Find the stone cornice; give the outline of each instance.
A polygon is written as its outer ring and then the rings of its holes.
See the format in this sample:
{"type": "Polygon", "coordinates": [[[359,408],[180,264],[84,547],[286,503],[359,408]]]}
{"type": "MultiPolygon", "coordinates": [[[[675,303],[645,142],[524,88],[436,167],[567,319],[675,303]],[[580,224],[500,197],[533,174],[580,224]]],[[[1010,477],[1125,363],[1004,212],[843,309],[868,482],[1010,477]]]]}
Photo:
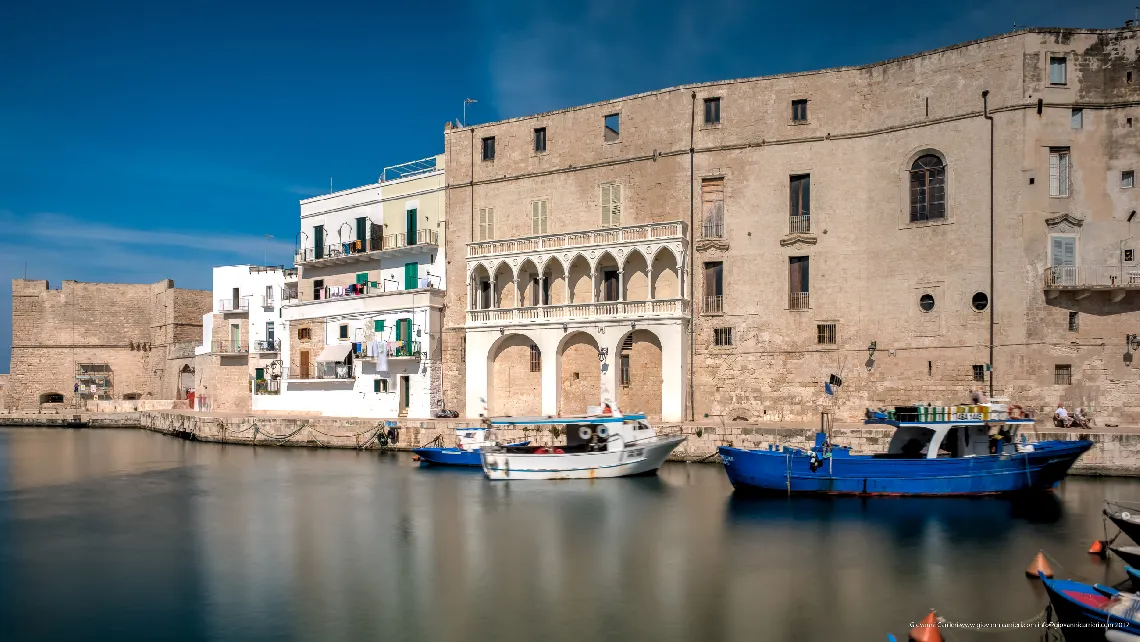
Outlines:
{"type": "Polygon", "coordinates": [[[787,247],[797,245],[815,245],[817,242],[817,237],[813,234],[794,233],[784,236],[780,241],[780,245],[783,247],[787,247]]]}

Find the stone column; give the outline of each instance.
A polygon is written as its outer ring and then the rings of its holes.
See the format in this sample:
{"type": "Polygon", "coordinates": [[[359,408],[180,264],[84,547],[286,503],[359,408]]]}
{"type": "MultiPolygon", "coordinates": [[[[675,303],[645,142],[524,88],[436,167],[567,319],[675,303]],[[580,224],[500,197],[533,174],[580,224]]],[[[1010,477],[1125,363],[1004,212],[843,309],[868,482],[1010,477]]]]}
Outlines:
{"type": "Polygon", "coordinates": [[[517,277],[513,279],[513,283],[515,292],[515,299],[513,307],[516,308],[522,307],[522,297],[520,288],[519,284],[519,280],[517,277]]]}
{"type": "Polygon", "coordinates": [[[589,273],[589,277],[591,282],[591,303],[597,303],[597,294],[598,286],[596,277],[597,273],[593,271],[589,273]]]}
{"type": "Polygon", "coordinates": [[[618,270],[618,301],[625,301],[624,268],[618,270]]]}

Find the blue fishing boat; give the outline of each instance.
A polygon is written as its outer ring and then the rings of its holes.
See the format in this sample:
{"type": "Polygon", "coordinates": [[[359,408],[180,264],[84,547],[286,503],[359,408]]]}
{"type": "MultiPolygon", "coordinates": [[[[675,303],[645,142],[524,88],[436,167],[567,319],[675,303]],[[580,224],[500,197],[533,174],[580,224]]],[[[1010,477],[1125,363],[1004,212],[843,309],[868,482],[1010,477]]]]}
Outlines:
{"type": "Polygon", "coordinates": [[[1067,626],[1063,630],[1066,640],[1139,639],[1131,636],[1140,636],[1140,597],[1133,593],[1122,592],[1099,584],[1091,585],[1071,580],[1051,580],[1039,573],[1059,622],[1067,626]]]}
{"type": "Polygon", "coordinates": [[[1125,571],[1129,578],[1133,587],[1140,587],[1140,569],[1135,568],[1129,565],[1125,565],[1125,571]]]}
{"type": "Polygon", "coordinates": [[[729,479],[737,490],[800,493],[945,496],[990,494],[1052,489],[1064,477],[1077,458],[1093,445],[1087,440],[1030,442],[1018,430],[1034,426],[1034,420],[1023,418],[1016,405],[1012,414],[1001,404],[942,407],[901,407],[889,412],[869,412],[864,425],[894,428],[886,453],[855,455],[848,447],[832,444],[826,432],[817,433],[815,445],[809,449],[771,445],[766,449],[746,449],[723,446],[718,449],[729,479]]]}
{"type": "MultiPolygon", "coordinates": [[[[485,447],[496,445],[489,435],[489,430],[484,427],[465,427],[456,429],[456,447],[423,447],[414,449],[413,452],[420,457],[421,462],[437,465],[482,467],[481,450],[485,447]]],[[[508,445],[519,447],[528,445],[530,440],[513,443],[508,445]]]]}

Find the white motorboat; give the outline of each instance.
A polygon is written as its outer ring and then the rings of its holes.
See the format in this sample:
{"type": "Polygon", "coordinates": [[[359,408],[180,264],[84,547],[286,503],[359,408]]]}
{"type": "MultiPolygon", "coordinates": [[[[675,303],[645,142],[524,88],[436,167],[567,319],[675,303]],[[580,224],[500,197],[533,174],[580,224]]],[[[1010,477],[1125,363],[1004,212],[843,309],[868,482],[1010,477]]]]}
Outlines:
{"type": "Polygon", "coordinates": [[[565,437],[565,446],[499,446],[485,447],[480,450],[484,473],[490,480],[543,479],[592,479],[656,473],[669,455],[685,438],[681,436],[659,436],[649,424],[643,414],[615,414],[569,417],[500,418],[488,420],[492,426],[505,428],[520,427],[557,427],[565,437]]]}

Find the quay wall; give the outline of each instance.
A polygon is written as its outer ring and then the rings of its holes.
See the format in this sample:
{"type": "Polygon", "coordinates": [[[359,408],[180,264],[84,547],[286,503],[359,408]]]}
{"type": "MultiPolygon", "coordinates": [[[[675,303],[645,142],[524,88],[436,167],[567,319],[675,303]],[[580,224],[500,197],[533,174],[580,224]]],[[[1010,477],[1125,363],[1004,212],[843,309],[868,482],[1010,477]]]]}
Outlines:
{"type": "MultiPolygon", "coordinates": [[[[45,415],[32,413],[0,415],[0,425],[19,426],[48,426],[78,428],[141,428],[173,436],[207,442],[253,445],[376,449],[377,429],[386,430],[388,423],[395,423],[399,430],[399,440],[393,447],[405,451],[439,438],[446,447],[455,445],[455,428],[472,425],[463,419],[352,419],[321,417],[279,417],[260,415],[240,416],[159,410],[155,411],[45,415]]],[[[771,443],[806,448],[814,442],[816,427],[781,427],[754,424],[725,426],[695,423],[659,425],[659,433],[684,435],[688,438],[674,453],[672,459],[697,462],[717,462],[716,446],[727,445],[748,448],[764,448],[771,443]]],[[[1050,429],[1032,431],[1032,438],[1039,440],[1088,438],[1095,446],[1081,458],[1071,471],[1075,474],[1115,476],[1140,476],[1140,431],[1094,432],[1082,433],[1050,429]]],[[[858,425],[838,425],[832,429],[833,439],[859,452],[883,451],[889,442],[892,430],[858,425]]],[[[562,441],[546,425],[523,429],[498,430],[496,436],[501,441],[517,441],[528,439],[534,444],[551,445],[562,441]]]]}

